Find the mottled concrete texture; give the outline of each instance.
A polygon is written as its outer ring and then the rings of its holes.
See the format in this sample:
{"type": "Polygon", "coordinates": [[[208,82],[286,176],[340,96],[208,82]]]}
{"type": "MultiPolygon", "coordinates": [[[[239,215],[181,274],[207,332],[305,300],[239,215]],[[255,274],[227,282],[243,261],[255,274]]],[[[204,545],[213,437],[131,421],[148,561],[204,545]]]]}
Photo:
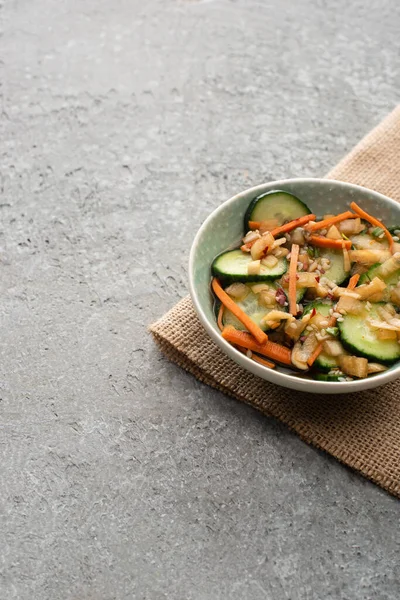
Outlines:
{"type": "Polygon", "coordinates": [[[400,5],[398,0],[279,0],[0,0],[1,12],[0,311],[0,449],[0,598],[27,600],[397,600],[399,596],[399,502],[298,439],[282,426],[198,383],[162,357],[147,334],[145,327],[187,292],[186,267],[190,243],[203,218],[223,200],[239,190],[272,178],[322,175],[395,105],[399,80],[399,47],[400,5]]]}

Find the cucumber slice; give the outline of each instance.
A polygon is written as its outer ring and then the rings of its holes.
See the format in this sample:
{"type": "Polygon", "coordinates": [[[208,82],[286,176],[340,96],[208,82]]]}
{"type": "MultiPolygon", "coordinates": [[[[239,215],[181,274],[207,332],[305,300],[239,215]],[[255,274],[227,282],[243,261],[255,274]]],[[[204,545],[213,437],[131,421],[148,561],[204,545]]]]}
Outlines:
{"type": "Polygon", "coordinates": [[[316,300],[314,301],[309,303],[305,306],[304,311],[304,315],[309,313],[310,311],[314,309],[318,312],[323,316],[329,316],[329,310],[333,307],[333,303],[329,300],[316,300]]]}
{"type": "MultiPolygon", "coordinates": [[[[299,304],[303,298],[307,290],[307,288],[300,288],[296,290],[296,303],[299,304]]],[[[288,289],[283,287],[280,282],[275,282],[275,285],[276,289],[280,288],[283,290],[287,300],[289,303],[288,293],[288,289]]]]}
{"type": "Polygon", "coordinates": [[[331,370],[331,369],[338,368],[338,360],[331,356],[323,352],[321,352],[321,353],[317,358],[314,363],[316,367],[317,367],[322,371],[327,372],[331,370]]]}
{"type": "Polygon", "coordinates": [[[372,236],[367,233],[357,234],[349,237],[353,246],[357,249],[364,249],[375,250],[379,251],[388,248],[388,242],[386,237],[382,238],[376,238],[372,236]]]}
{"type": "Polygon", "coordinates": [[[339,285],[349,277],[349,271],[345,271],[344,264],[343,252],[339,251],[331,250],[320,250],[320,256],[330,259],[330,266],[323,276],[327,278],[335,283],[339,285]]]}
{"type": "Polygon", "coordinates": [[[390,299],[391,292],[397,285],[400,280],[400,269],[394,272],[388,277],[384,278],[380,275],[378,270],[382,263],[376,263],[365,273],[361,276],[359,281],[359,285],[370,282],[375,276],[379,276],[386,284],[387,286],[383,293],[383,301],[388,302],[390,299]]]}
{"type": "Polygon", "coordinates": [[[346,380],[348,379],[346,375],[342,374],[319,373],[318,373],[315,374],[315,379],[320,381],[324,381],[335,382],[346,380]]]}
{"type": "Polygon", "coordinates": [[[294,195],[288,192],[278,190],[265,193],[258,196],[252,200],[245,214],[244,221],[245,234],[249,231],[249,221],[260,221],[272,219],[277,219],[279,226],[300,217],[311,213],[308,207],[294,195]]]}
{"type": "MultiPolygon", "coordinates": [[[[300,303],[304,296],[308,288],[298,288],[296,291],[296,303],[300,303]]],[[[288,289],[283,287],[283,282],[280,280],[275,282],[275,288],[277,289],[281,288],[283,291],[286,297],[286,298],[288,302],[288,289]]]]}
{"type": "MultiPolygon", "coordinates": [[[[296,303],[299,304],[303,298],[308,288],[300,288],[296,290],[296,303]]],[[[288,298],[288,293],[287,296],[288,298]]]]}
{"type": "Polygon", "coordinates": [[[373,278],[375,276],[374,273],[376,273],[377,268],[381,266],[381,263],[376,263],[370,267],[367,272],[363,273],[360,277],[358,284],[359,285],[369,283],[373,278]]]}
{"type": "Polygon", "coordinates": [[[212,274],[227,283],[229,282],[240,281],[244,283],[249,282],[259,282],[277,279],[283,275],[287,269],[287,260],[283,258],[278,259],[278,263],[272,268],[262,265],[259,274],[253,275],[248,275],[248,266],[252,259],[250,254],[242,252],[240,249],[237,249],[223,253],[216,258],[211,266],[212,274]]]}
{"type": "MultiPolygon", "coordinates": [[[[315,361],[314,365],[322,371],[329,371],[334,368],[338,368],[338,362],[335,358],[328,355],[323,352],[322,351],[315,361]]],[[[333,305],[331,301],[318,300],[308,304],[305,308],[304,313],[305,315],[315,308],[315,310],[323,316],[329,318],[329,311],[333,305]]]]}
{"type": "MultiPolygon", "coordinates": [[[[282,307],[277,304],[272,308],[266,308],[261,306],[258,301],[258,295],[252,292],[250,286],[246,286],[249,288],[249,293],[243,300],[239,301],[235,300],[236,304],[262,329],[266,331],[269,329],[266,325],[261,323],[262,320],[271,310],[278,309],[286,312],[286,308],[282,307]]],[[[242,323],[235,317],[231,311],[225,309],[223,317],[223,325],[233,325],[237,330],[245,331],[246,329],[242,323]]]]}
{"type": "Polygon", "coordinates": [[[366,321],[366,315],[379,319],[377,312],[378,303],[371,305],[370,311],[360,315],[347,315],[343,317],[343,321],[338,323],[342,342],[345,347],[354,354],[365,357],[384,364],[391,364],[400,358],[400,345],[397,340],[379,340],[376,335],[375,331],[369,327],[366,321]]]}

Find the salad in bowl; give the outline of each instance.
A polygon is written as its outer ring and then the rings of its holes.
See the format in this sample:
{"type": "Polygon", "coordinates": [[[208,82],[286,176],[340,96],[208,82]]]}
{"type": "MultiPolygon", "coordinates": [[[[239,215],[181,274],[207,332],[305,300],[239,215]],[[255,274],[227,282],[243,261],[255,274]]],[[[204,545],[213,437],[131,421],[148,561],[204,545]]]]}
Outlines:
{"type": "MultiPolygon", "coordinates": [[[[307,197],[284,187],[260,192],[258,187],[242,209],[243,228],[240,242],[218,253],[209,264],[214,316],[223,345],[227,343],[248,362],[257,363],[256,374],[273,370],[299,378],[333,384],[353,382],[382,375],[400,360],[400,228],[387,223],[353,194],[349,194],[347,207],[342,199],[341,211],[317,211],[307,197]]],[[[260,375],[272,380],[268,375],[260,375]]]]}

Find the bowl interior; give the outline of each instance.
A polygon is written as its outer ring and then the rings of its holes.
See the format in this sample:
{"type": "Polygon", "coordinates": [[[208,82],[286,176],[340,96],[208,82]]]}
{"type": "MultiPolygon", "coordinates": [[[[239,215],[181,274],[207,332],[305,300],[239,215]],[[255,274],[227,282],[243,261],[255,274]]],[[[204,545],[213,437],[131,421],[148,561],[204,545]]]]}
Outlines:
{"type": "MultiPolygon", "coordinates": [[[[298,179],[267,183],[245,191],[230,199],[213,212],[203,224],[196,237],[191,252],[189,271],[191,292],[197,312],[210,334],[214,332],[220,337],[213,310],[213,297],[210,291],[210,266],[216,255],[225,250],[238,245],[243,234],[243,217],[250,201],[259,194],[276,189],[290,191],[301,199],[319,218],[328,213],[339,213],[349,209],[349,204],[354,200],[365,209],[384,221],[388,226],[400,225],[400,204],[373,191],[357,186],[336,181],[320,179],[298,179]]],[[[376,386],[396,377],[395,373],[388,377],[388,372],[400,368],[397,363],[387,372],[369,379],[341,384],[326,382],[318,382],[319,389],[342,385],[363,384],[354,387],[358,389],[376,386]]],[[[285,378],[299,381],[299,376],[290,374],[286,369],[277,369],[285,378]]],[[[257,373],[269,380],[268,369],[264,368],[265,374],[257,373]]],[[[273,378],[278,384],[293,386],[283,380],[279,381],[273,378]]],[[[221,348],[228,343],[222,340],[221,348]]],[[[309,384],[317,382],[308,379],[309,384]]],[[[248,363],[253,362],[247,359],[248,363]]]]}

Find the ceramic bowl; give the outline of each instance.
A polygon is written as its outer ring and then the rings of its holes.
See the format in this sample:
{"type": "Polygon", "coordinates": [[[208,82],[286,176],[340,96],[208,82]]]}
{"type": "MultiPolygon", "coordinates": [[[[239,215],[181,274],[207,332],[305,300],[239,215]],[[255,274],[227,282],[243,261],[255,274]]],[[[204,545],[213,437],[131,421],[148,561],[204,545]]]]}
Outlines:
{"type": "Polygon", "coordinates": [[[210,290],[210,267],[215,256],[233,245],[238,244],[243,234],[243,219],[246,209],[253,198],[262,193],[277,189],[291,192],[303,200],[318,217],[328,213],[338,213],[348,210],[350,202],[355,201],[366,210],[380,218],[386,225],[393,226],[400,224],[400,203],[376,192],[359,186],[332,180],[331,179],[291,179],[266,183],[246,190],[232,197],[216,209],[201,226],[194,240],[191,250],[189,264],[189,278],[190,292],[195,309],[202,324],[214,342],[234,361],[250,372],[266,380],[291,389],[326,394],[348,393],[377,387],[400,377],[400,361],[384,372],[364,379],[347,382],[327,382],[317,381],[282,367],[272,370],[253,361],[225,341],[220,334],[213,311],[213,297],[210,290]]]}

